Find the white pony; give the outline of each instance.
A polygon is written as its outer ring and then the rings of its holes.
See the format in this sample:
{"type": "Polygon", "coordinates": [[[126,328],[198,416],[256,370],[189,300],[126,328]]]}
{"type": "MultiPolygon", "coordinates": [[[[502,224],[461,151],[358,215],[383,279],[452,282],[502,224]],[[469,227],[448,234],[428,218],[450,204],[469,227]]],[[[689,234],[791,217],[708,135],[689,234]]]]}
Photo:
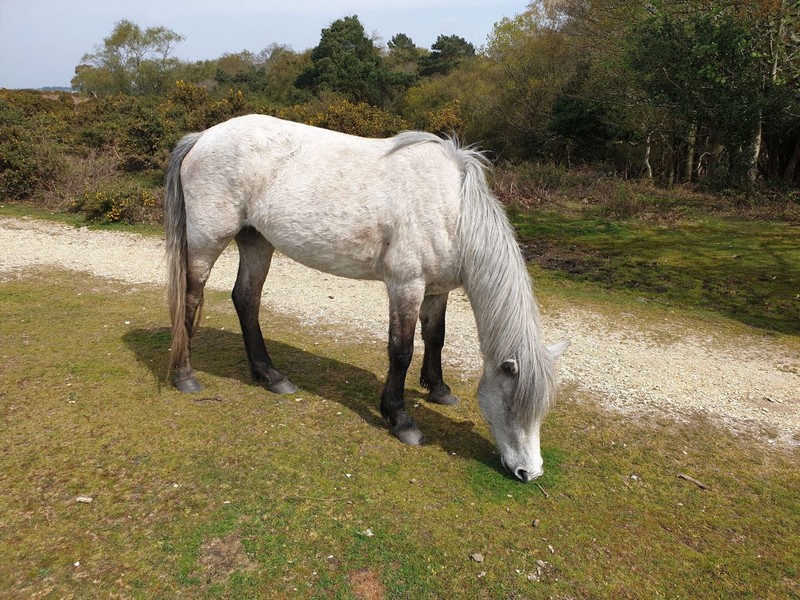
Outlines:
{"type": "Polygon", "coordinates": [[[218,256],[233,238],[239,247],[240,265],[232,296],[239,317],[253,379],[275,393],[294,393],[297,388],[275,369],[266,350],[259,322],[261,294],[274,249],[305,265],[340,276],[384,281],[389,297],[389,369],[379,405],[395,436],[408,445],[421,444],[425,438],[404,407],[404,381],[412,357],[415,326],[420,319],[425,349],[420,380],[433,403],[450,404],[458,402],[442,379],[441,354],[448,292],[463,285],[474,311],[485,368],[478,390],[478,403],[497,443],[504,466],[524,482],[543,474],[539,437],[541,422],[555,395],[554,361],[567,346],[566,341],[548,350],[542,343],[537,308],[526,267],[505,213],[488,188],[484,171],[486,160],[479,152],[427,133],[407,132],[390,139],[365,139],[260,115],[239,117],[183,138],[173,152],[167,175],[165,218],[168,271],[168,298],[172,321],[170,368],[176,371],[174,383],[184,393],[200,390],[190,363],[190,340],[197,327],[205,283],[218,256]]]}

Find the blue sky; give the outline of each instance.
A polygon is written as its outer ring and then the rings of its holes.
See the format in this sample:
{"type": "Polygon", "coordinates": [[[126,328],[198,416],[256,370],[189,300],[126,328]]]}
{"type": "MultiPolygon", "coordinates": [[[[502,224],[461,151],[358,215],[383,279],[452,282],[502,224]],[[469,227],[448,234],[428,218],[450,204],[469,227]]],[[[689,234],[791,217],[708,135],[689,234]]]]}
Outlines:
{"type": "Polygon", "coordinates": [[[184,36],[186,40],[177,47],[176,56],[189,61],[217,58],[223,54],[247,50],[257,52],[272,43],[288,44],[296,50],[311,48],[318,43],[321,30],[338,18],[354,14],[358,15],[368,34],[377,33],[384,43],[397,33],[406,33],[419,46],[429,48],[439,34],[462,36],[477,47],[484,44],[495,23],[505,16],[510,17],[525,10],[528,2],[500,0],[354,0],[348,1],[324,0],[0,0],[0,88],[37,88],[47,86],[68,86],[81,57],[91,51],[109,35],[118,20],[127,19],[143,27],[164,26],[184,36]]]}

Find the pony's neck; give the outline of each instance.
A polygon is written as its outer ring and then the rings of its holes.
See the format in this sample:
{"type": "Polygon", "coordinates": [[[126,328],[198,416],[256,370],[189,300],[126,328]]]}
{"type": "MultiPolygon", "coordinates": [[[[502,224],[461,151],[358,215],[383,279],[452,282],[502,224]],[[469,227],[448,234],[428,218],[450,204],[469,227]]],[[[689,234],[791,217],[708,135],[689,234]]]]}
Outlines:
{"type": "Polygon", "coordinates": [[[490,369],[497,368],[506,360],[513,359],[517,361],[519,378],[511,399],[512,409],[529,423],[543,416],[554,397],[555,383],[551,358],[541,339],[538,309],[532,293],[531,282],[525,263],[505,213],[497,200],[491,196],[482,173],[468,170],[465,180],[459,238],[462,255],[462,283],[472,305],[485,366],[490,369]]]}
{"type": "Polygon", "coordinates": [[[491,250],[486,248],[478,255],[474,255],[470,265],[462,275],[464,289],[471,303],[484,359],[496,365],[507,359],[518,359],[520,354],[536,350],[534,346],[539,342],[539,315],[531,290],[531,280],[513,236],[509,230],[508,236],[494,237],[498,247],[491,250]]]}

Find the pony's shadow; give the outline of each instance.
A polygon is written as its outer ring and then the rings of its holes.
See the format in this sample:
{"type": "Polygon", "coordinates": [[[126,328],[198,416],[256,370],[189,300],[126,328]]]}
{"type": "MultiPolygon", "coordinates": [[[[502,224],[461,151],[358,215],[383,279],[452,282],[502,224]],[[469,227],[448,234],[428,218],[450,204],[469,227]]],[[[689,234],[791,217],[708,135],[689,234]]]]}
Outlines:
{"type": "MultiPolygon", "coordinates": [[[[291,345],[268,339],[267,346],[277,368],[301,389],[336,402],[355,413],[368,424],[386,435],[391,435],[379,412],[379,400],[383,382],[372,372],[327,356],[311,353],[291,345]]],[[[416,389],[406,387],[406,406],[426,436],[428,444],[437,445],[447,452],[474,459],[500,473],[505,474],[490,442],[474,430],[474,423],[455,421],[426,405],[426,395],[416,389]]],[[[211,328],[201,328],[194,336],[193,366],[201,382],[204,373],[237,380],[246,385],[259,386],[252,381],[240,334],[211,328]],[[205,348],[214,348],[213,352],[203,352],[205,348]]],[[[170,331],[166,328],[129,330],[122,338],[141,364],[147,367],[160,388],[165,384],[166,366],[165,362],[170,342],[170,331]]],[[[413,381],[417,374],[409,371],[408,382],[413,381]]]]}

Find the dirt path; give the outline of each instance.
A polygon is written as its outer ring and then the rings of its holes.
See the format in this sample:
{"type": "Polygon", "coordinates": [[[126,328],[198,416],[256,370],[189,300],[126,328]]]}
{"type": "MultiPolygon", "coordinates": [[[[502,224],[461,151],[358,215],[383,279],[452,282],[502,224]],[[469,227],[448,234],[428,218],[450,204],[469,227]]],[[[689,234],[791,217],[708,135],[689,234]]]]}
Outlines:
{"type": "MultiPolygon", "coordinates": [[[[543,312],[543,326],[548,343],[568,338],[572,345],[558,367],[561,381],[592,393],[601,403],[620,410],[637,412],[648,410],[678,415],[700,410],[734,428],[756,429],[770,443],[800,444],[800,339],[776,339],[736,326],[725,326],[645,311],[636,314],[615,307],[587,308],[563,305],[543,312]]],[[[163,242],[152,238],[113,232],[96,232],[35,220],[0,217],[0,281],[23,275],[30,266],[55,266],[131,283],[164,284],[163,242]]],[[[387,328],[387,302],[382,283],[347,280],[308,269],[281,256],[276,255],[264,295],[264,304],[275,310],[295,316],[310,324],[323,323],[344,326],[365,337],[384,340],[387,328]]],[[[473,377],[480,360],[473,317],[466,297],[459,292],[452,294],[448,310],[446,358],[449,368],[464,377],[473,377]]],[[[238,257],[230,247],[217,262],[208,286],[229,292],[235,279],[238,257]]],[[[570,401],[567,393],[559,401],[570,401]]]]}

